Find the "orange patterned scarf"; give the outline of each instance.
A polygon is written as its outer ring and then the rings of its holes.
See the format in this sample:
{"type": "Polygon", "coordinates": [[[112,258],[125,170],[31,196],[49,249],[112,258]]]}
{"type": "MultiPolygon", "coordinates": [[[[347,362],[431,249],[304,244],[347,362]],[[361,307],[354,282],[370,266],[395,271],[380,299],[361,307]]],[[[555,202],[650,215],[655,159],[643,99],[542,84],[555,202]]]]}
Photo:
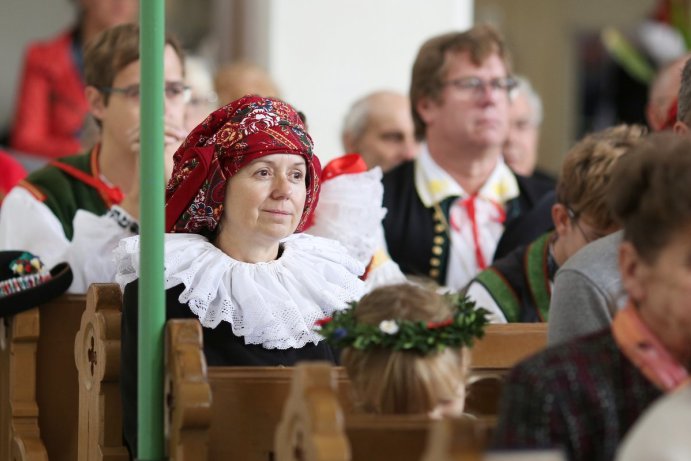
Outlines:
{"type": "Polygon", "coordinates": [[[673,391],[690,378],[687,370],[671,355],[660,341],[642,320],[637,310],[629,301],[628,305],[617,313],[613,321],[612,329],[615,340],[623,353],[655,386],[665,392],[673,391]]]}

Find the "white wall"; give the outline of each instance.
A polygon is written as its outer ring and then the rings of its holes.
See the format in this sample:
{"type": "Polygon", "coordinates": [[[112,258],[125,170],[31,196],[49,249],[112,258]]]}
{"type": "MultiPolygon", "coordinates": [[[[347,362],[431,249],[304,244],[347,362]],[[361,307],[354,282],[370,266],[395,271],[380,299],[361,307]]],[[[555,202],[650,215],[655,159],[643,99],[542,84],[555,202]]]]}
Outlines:
{"type": "Polygon", "coordinates": [[[267,68],[280,85],[284,99],[306,113],[317,154],[323,162],[343,153],[340,138],[342,120],[350,104],[365,93],[384,88],[408,93],[412,63],[421,44],[432,36],[452,30],[463,30],[471,26],[473,15],[473,0],[436,0],[429,2],[414,0],[270,0],[266,11],[269,19],[265,33],[268,37],[266,63],[267,68]]]}
{"type": "Polygon", "coordinates": [[[2,40],[0,40],[0,56],[2,56],[2,70],[0,74],[0,131],[8,128],[15,104],[15,96],[18,89],[18,82],[25,48],[30,41],[52,37],[69,26],[74,14],[73,6],[69,0],[0,0],[0,31],[2,31],[2,40]]]}

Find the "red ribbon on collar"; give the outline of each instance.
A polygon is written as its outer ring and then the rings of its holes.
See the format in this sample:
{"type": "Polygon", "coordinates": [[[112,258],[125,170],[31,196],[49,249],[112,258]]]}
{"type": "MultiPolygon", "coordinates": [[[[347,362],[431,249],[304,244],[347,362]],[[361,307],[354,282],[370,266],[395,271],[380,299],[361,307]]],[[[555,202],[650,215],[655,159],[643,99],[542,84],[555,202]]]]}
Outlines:
{"type": "MultiPolygon", "coordinates": [[[[124,195],[119,187],[115,186],[111,186],[102,181],[98,176],[97,166],[93,168],[94,172],[93,176],[78,169],[70,165],[63,163],[58,160],[54,160],[48,163],[61,170],[82,182],[97,190],[106,203],[108,207],[120,204],[124,198],[124,195]]],[[[92,149],[92,163],[97,162],[97,158],[100,152],[100,145],[98,144],[92,149]]]]}
{"type": "Polygon", "coordinates": [[[347,154],[332,160],[325,167],[322,172],[321,178],[322,182],[327,181],[343,174],[352,174],[366,172],[368,169],[366,163],[359,154],[355,153],[347,154]]]}
{"type": "MultiPolygon", "coordinates": [[[[365,172],[368,170],[366,163],[358,153],[350,153],[331,160],[322,170],[321,177],[320,177],[322,184],[327,181],[336,177],[346,174],[355,174],[365,172]]],[[[306,224],[305,231],[314,225],[314,214],[312,214],[306,224]]]]}

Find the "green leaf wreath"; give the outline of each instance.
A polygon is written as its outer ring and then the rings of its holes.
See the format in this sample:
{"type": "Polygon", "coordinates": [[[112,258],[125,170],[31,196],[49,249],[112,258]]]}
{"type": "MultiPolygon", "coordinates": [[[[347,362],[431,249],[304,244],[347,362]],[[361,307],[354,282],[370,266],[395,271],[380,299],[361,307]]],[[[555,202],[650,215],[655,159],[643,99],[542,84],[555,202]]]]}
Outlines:
{"type": "Polygon", "coordinates": [[[351,347],[361,350],[376,348],[386,348],[394,350],[415,352],[423,355],[442,350],[447,347],[458,348],[464,346],[471,347],[475,338],[481,338],[484,333],[484,328],[488,321],[487,317],[488,311],[482,308],[476,308],[475,302],[457,292],[444,295],[455,308],[453,316],[445,321],[435,322],[412,321],[397,319],[385,320],[376,325],[357,323],[353,312],[358,302],[352,302],[347,309],[334,312],[333,316],[316,321],[316,329],[332,346],[339,348],[351,347]]]}

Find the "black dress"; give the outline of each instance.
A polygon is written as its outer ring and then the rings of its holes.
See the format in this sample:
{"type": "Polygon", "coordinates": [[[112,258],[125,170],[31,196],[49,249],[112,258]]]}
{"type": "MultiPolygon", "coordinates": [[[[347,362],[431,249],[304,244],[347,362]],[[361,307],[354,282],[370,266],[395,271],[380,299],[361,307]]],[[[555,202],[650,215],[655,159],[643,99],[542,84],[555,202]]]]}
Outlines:
{"type": "MultiPolygon", "coordinates": [[[[222,322],[215,328],[203,328],[204,351],[208,366],[291,366],[301,361],[325,360],[337,364],[337,355],[324,341],[317,344],[309,343],[301,348],[279,349],[266,349],[259,345],[246,345],[242,337],[235,336],[228,322],[222,322]]],[[[138,280],[127,284],[124,291],[121,338],[121,389],[123,412],[124,440],[131,454],[137,453],[137,386],[138,314],[138,280]]],[[[184,288],[182,284],[166,290],[166,319],[185,318],[197,318],[190,310],[188,306],[177,301],[184,288]]]]}

